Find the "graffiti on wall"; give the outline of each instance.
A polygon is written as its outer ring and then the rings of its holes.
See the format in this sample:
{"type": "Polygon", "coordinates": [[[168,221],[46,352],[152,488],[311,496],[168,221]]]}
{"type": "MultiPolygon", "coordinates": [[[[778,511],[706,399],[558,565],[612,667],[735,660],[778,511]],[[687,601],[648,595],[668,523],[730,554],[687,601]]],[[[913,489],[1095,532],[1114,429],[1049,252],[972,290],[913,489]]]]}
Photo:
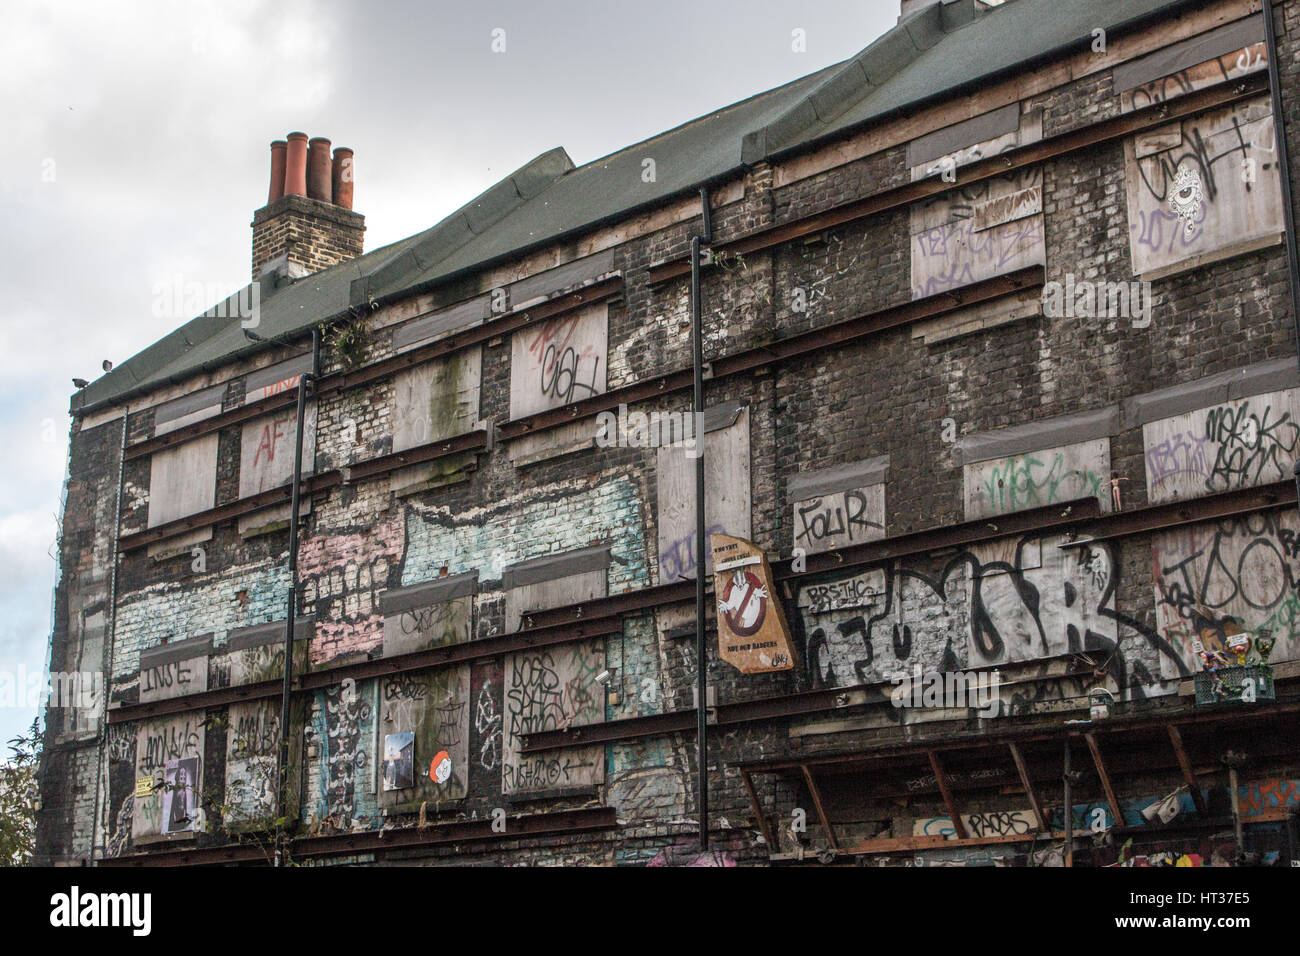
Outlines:
{"type": "Polygon", "coordinates": [[[794,545],[805,549],[806,553],[813,554],[866,541],[879,539],[885,536],[885,487],[882,482],[865,487],[843,491],[797,502],[793,506],[794,545]]]}
{"type": "Polygon", "coordinates": [[[526,755],[519,752],[519,736],[604,721],[605,689],[594,680],[604,665],[604,647],[599,640],[580,644],[515,653],[506,659],[504,678],[504,731],[502,752],[503,792],[509,794],[522,792],[559,790],[592,785],[604,780],[604,749],[600,746],[572,748],[526,755]]]}
{"type": "Polygon", "coordinates": [[[431,806],[463,798],[467,791],[469,772],[470,670],[467,665],[449,669],[395,675],[379,679],[379,725],[381,735],[412,734],[414,777],[411,786],[387,786],[380,794],[380,807],[401,811],[418,809],[425,801],[431,806]],[[450,762],[437,779],[430,776],[434,757],[445,752],[450,762]]]}
{"type": "Polygon", "coordinates": [[[1300,440],[1300,389],[1292,389],[1235,400],[1143,425],[1148,496],[1152,504],[1275,482],[1289,478],[1300,440]]]}
{"type": "Polygon", "coordinates": [[[302,545],[299,560],[299,600],[302,613],[316,615],[316,632],[311,647],[312,663],[317,664],[351,652],[367,652],[382,645],[384,625],[377,594],[387,588],[390,569],[398,564],[403,552],[405,529],[404,512],[399,510],[381,520],[351,528],[324,532],[308,537],[302,545]]]}
{"type": "Polygon", "coordinates": [[[1300,578],[1300,520],[1290,508],[1164,531],[1154,536],[1152,550],[1157,629],[1178,656],[1161,660],[1164,677],[1202,669],[1195,646],[1198,641],[1207,650],[1226,650],[1227,638],[1246,631],[1255,642],[1261,634],[1274,641],[1269,661],[1293,660],[1300,655],[1300,599],[1295,588],[1300,578]]]}
{"type": "Polygon", "coordinates": [[[1267,97],[1203,114],[1138,135],[1126,141],[1128,219],[1134,272],[1141,275],[1248,241],[1281,235],[1283,228],[1273,120],[1267,97]]]}
{"type": "Polygon", "coordinates": [[[1034,167],[957,188],[941,196],[914,204],[911,213],[911,282],[913,299],[931,296],[1009,272],[1045,262],[1041,169],[1034,167]]]}
{"type": "Polygon", "coordinates": [[[606,305],[599,304],[528,327],[512,336],[510,417],[519,418],[603,393],[606,387],[606,361],[608,326],[606,305]]]}
{"type": "Polygon", "coordinates": [[[1103,543],[1064,547],[1064,537],[1005,539],[965,549],[941,565],[919,566],[898,561],[888,568],[831,577],[799,587],[796,601],[807,645],[803,656],[814,688],[888,682],[908,675],[917,665],[925,672],[986,668],[1082,652],[1097,652],[1117,686],[1130,694],[1162,693],[1144,660],[1157,655],[1180,674],[1178,656],[1156,631],[1115,611],[1116,572],[1112,550],[1103,543]]]}
{"type": "Polygon", "coordinates": [[[201,785],[204,742],[203,711],[146,722],[138,728],[136,741],[135,790],[131,832],[133,841],[183,832],[192,832],[198,828],[198,796],[201,785]]]}
{"type": "Polygon", "coordinates": [[[1040,452],[1018,455],[966,465],[964,469],[965,512],[967,520],[997,515],[1083,497],[1097,497],[1104,512],[1111,510],[1109,440],[1102,439],[1040,452]]]}
{"type": "Polygon", "coordinates": [[[317,710],[316,738],[324,741],[320,751],[323,767],[320,776],[321,790],[317,803],[318,817],[329,818],[337,829],[349,829],[360,804],[359,795],[370,790],[364,783],[374,772],[372,746],[374,722],[370,685],[346,681],[342,684],[325,688],[317,694],[317,710]]]}
{"type": "Polygon", "coordinates": [[[1173,99],[1206,87],[1238,78],[1267,68],[1267,43],[1259,42],[1222,55],[1146,83],[1121,93],[1121,112],[1128,112],[1173,99]]]}

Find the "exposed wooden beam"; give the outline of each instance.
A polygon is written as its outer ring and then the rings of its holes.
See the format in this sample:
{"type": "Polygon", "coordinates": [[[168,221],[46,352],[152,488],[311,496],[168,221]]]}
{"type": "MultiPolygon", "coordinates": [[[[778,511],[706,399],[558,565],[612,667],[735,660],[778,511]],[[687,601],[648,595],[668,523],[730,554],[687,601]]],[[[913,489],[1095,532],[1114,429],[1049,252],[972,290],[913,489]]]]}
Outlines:
{"type": "MultiPolygon", "coordinates": [[[[1097,770],[1109,805],[1111,810],[1115,826],[1120,826],[1124,824],[1124,819],[1099,746],[1093,733],[1088,731],[1084,736],[1092,757],[1093,762],[1097,770]]],[[[1065,808],[1064,812],[1070,812],[1070,808],[1065,808]]]]}
{"type": "Polygon", "coordinates": [[[823,829],[832,848],[838,850],[838,842],[824,809],[819,790],[814,778],[807,765],[801,765],[801,770],[823,829]]]}

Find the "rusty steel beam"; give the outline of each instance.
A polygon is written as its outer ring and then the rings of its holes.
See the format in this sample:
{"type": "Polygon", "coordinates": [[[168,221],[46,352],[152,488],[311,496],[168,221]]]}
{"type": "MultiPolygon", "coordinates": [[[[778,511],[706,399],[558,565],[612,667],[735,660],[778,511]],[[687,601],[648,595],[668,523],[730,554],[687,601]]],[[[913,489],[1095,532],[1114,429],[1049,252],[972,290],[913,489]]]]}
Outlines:
{"type": "Polygon", "coordinates": [[[162,435],[126,446],[125,458],[129,461],[181,444],[194,438],[286,408],[296,405],[296,392],[287,391],[257,401],[168,432],[162,435]]]}
{"type": "Polygon", "coordinates": [[[204,709],[222,707],[232,704],[275,697],[281,693],[282,685],[281,677],[276,679],[232,687],[221,688],[155,701],[117,706],[108,708],[108,724],[115,725],[145,719],[204,709]]]}
{"type": "Polygon", "coordinates": [[[754,809],[757,824],[770,854],[772,853],[775,847],[769,825],[756,792],[751,775],[743,768],[740,772],[745,787],[754,809]]]}
{"type": "Polygon", "coordinates": [[[1029,775],[1027,766],[1019,747],[1015,741],[1011,741],[1008,745],[1022,785],[1036,819],[1039,830],[1047,830],[1048,822],[1035,788],[1029,775]]]}
{"type": "Polygon", "coordinates": [[[960,815],[960,809],[956,802],[945,771],[943,767],[937,751],[932,749],[927,751],[927,755],[945,806],[949,814],[957,839],[962,840],[967,839],[968,835],[960,815]]]}
{"type": "MultiPolygon", "coordinates": [[[[889,211],[987,179],[1174,122],[1197,113],[1235,103],[1268,91],[1267,77],[1257,75],[1236,83],[1224,83],[1045,139],[960,168],[958,184],[943,181],[941,174],[881,191],[813,215],[759,229],[712,247],[714,254],[742,255],[767,249],[889,211]]],[[[653,265],[648,270],[647,281],[654,285],[688,274],[690,265],[684,256],[653,265]]]]}
{"type": "MultiPolygon", "coordinates": [[[[461,821],[389,830],[375,830],[327,836],[295,838],[291,843],[291,855],[298,858],[320,857],[356,853],[382,853],[393,850],[467,842],[495,841],[612,829],[618,826],[614,808],[600,807],[549,813],[539,813],[507,818],[505,832],[493,832],[493,820],[461,821]]],[[[232,845],[134,853],[98,861],[102,866],[125,867],[206,865],[258,861],[269,864],[268,851],[252,844],[232,845]]]]}
{"type": "MultiPolygon", "coordinates": [[[[313,397],[341,391],[374,381],[458,349],[471,346],[518,329],[621,294],[624,285],[621,276],[615,276],[588,287],[526,309],[506,313],[497,319],[351,372],[338,372],[318,378],[313,397]]],[[[198,437],[296,404],[293,392],[269,397],[127,447],[126,460],[139,458],[198,437]]],[[[412,318],[417,319],[431,313],[423,313],[412,318]]]]}
{"type": "Polygon", "coordinates": [[[624,287],[623,276],[617,275],[534,306],[504,313],[499,317],[383,360],[352,372],[334,374],[321,379],[316,394],[327,395],[356,387],[470,346],[477,345],[499,336],[508,335],[525,327],[622,294],[624,287]]]}
{"type": "Polygon", "coordinates": [[[1121,824],[1124,818],[1105,764],[1101,750],[1094,733],[1086,732],[1084,736],[1094,764],[1097,770],[1103,789],[1116,824],[1121,824]]]}
{"type": "Polygon", "coordinates": [[[1185,750],[1180,729],[1175,725],[1171,723],[1168,727],[1168,734],[1184,779],[1188,786],[1193,800],[1199,814],[1207,816],[1208,810],[1199,781],[1194,772],[1185,750]]]}
{"type": "Polygon", "coordinates": [[[806,765],[802,765],[801,768],[803,777],[808,788],[817,814],[832,849],[839,849],[838,842],[824,808],[820,793],[812,773],[806,765]]]}
{"type": "Polygon", "coordinates": [[[609,596],[558,608],[523,612],[521,633],[534,633],[551,627],[569,626],[576,622],[633,613],[675,603],[692,600],[694,596],[694,578],[681,581],[635,589],[609,596]]]}
{"type": "Polygon", "coordinates": [[[614,807],[600,807],[532,814],[507,818],[504,832],[494,832],[492,818],[436,824],[425,828],[413,827],[325,836],[297,838],[291,843],[291,855],[300,858],[359,853],[381,853],[393,850],[472,842],[496,841],[613,829],[618,826],[614,807]]]}
{"type": "MultiPolygon", "coordinates": [[[[752,774],[796,772],[805,763],[811,767],[828,766],[864,766],[909,755],[920,755],[940,744],[945,752],[960,750],[978,750],[999,747],[1011,741],[1021,744],[1032,743],[1059,742],[1068,736],[1081,736],[1078,730],[1062,724],[1044,720],[1031,726],[994,732],[983,731],[961,732],[945,736],[941,740],[889,743],[853,752],[816,757],[788,758],[741,762],[734,765],[752,774]]],[[[1256,721],[1269,717],[1300,713],[1300,695],[1277,700],[1266,709],[1213,710],[1199,713],[1190,710],[1179,714],[1156,717],[1108,717],[1105,730],[1098,726],[1094,732],[1108,736],[1117,736],[1159,728],[1172,724],[1177,726],[1225,724],[1256,721]]]]}
{"type": "Polygon", "coordinates": [[[106,857],[95,861],[99,866],[120,868],[135,867],[161,867],[217,865],[237,863],[258,862],[270,866],[269,850],[251,844],[235,844],[223,846],[176,848],[151,852],[135,852],[114,857],[106,857]]]}
{"type": "MultiPolygon", "coordinates": [[[[707,362],[714,380],[760,369],[837,345],[924,320],[941,316],[977,303],[998,299],[1043,284],[1045,272],[1042,266],[1033,266],[961,288],[892,306],[707,362]]],[[[602,394],[528,416],[497,423],[497,433],[504,441],[540,432],[594,416],[600,412],[688,389],[694,384],[692,369],[679,369],[607,391],[602,394]]]]}
{"type": "MultiPolygon", "coordinates": [[[[467,641],[426,650],[353,663],[304,673],[296,679],[293,693],[300,694],[331,686],[347,678],[359,680],[487,659],[512,652],[618,633],[623,628],[620,621],[602,620],[554,628],[540,633],[514,633],[486,639],[467,641]]],[[[207,691],[158,701],[118,706],[109,709],[109,724],[118,724],[148,718],[224,706],[234,703],[277,696],[282,691],[281,679],[207,691]]]]}
{"type": "Polygon", "coordinates": [[[412,465],[429,462],[460,453],[485,449],[488,443],[487,430],[479,429],[449,438],[396,452],[341,468],[344,484],[370,478],[412,465]]]}
{"type": "MultiPolygon", "coordinates": [[[[183,534],[194,529],[218,524],[271,507],[289,504],[291,500],[292,488],[289,484],[222,505],[148,529],[121,537],[118,544],[119,552],[124,553],[183,534]]],[[[302,482],[302,493],[311,494],[340,484],[343,476],[336,469],[313,476],[302,482]]]]}
{"type": "MultiPolygon", "coordinates": [[[[302,482],[302,495],[312,494],[346,483],[370,478],[405,467],[487,447],[487,431],[480,429],[445,440],[427,444],[312,476],[302,482]]],[[[183,534],[196,528],[217,524],[271,507],[290,503],[292,487],[286,485],[123,537],[119,540],[119,551],[126,552],[183,534]]]]}

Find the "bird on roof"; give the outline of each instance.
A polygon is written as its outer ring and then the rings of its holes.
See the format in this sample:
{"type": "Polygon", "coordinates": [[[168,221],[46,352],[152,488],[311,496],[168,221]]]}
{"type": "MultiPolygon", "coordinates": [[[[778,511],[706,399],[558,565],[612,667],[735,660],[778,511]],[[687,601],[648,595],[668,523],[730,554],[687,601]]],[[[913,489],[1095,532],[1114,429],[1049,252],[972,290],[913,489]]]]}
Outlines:
{"type": "Polygon", "coordinates": [[[113,364],[110,360],[106,359],[102,363],[102,367],[103,371],[108,372],[113,368],[113,364]]]}
{"type": "Polygon", "coordinates": [[[89,383],[86,379],[79,378],[74,377],[72,380],[74,385],[78,389],[82,389],[86,387],[89,383]]]}

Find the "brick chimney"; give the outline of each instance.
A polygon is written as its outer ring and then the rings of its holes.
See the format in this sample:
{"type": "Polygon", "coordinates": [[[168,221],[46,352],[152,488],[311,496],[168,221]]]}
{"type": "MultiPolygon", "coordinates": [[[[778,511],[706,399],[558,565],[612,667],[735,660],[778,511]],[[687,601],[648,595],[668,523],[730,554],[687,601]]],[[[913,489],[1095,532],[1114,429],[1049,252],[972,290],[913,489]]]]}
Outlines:
{"type": "Polygon", "coordinates": [[[271,174],[267,205],[253,213],[252,279],[292,280],[359,256],[363,252],[364,216],[352,211],[353,185],[353,150],[342,147],[335,149],[331,160],[329,139],[319,137],[309,140],[305,133],[293,132],[284,140],[271,143],[271,174]]]}

